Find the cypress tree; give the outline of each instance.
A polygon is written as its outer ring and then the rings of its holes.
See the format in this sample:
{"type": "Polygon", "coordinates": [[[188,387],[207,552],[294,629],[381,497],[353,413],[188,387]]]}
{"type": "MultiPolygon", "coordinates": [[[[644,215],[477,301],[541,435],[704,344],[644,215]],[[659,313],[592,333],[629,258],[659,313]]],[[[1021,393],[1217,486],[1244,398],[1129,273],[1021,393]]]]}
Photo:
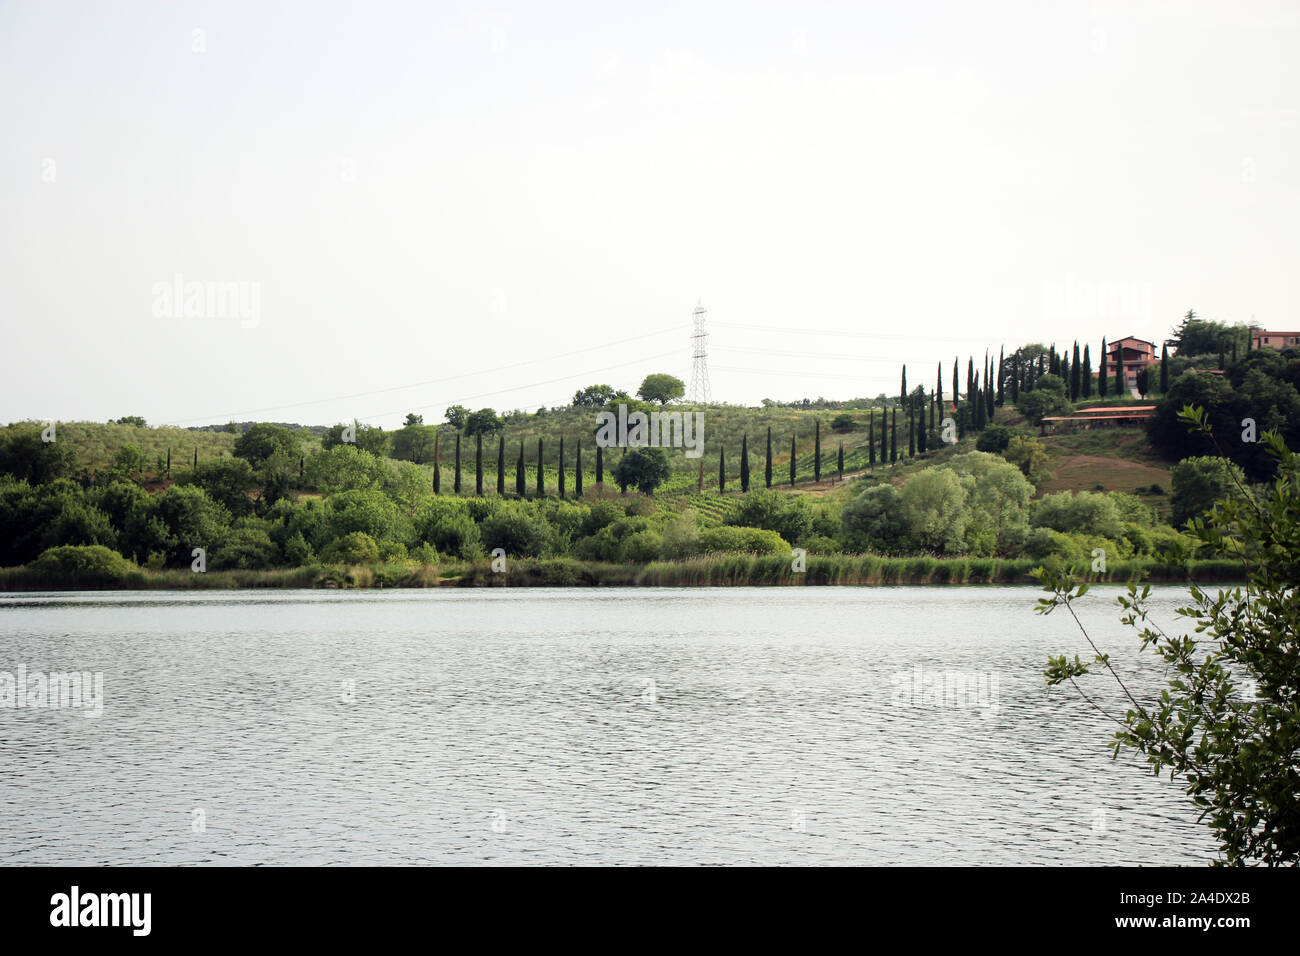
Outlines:
{"type": "MultiPolygon", "coordinates": [[[[927,443],[926,412],[923,408],[918,411],[917,449],[920,454],[924,454],[927,449],[927,443]]],[[[933,402],[929,403],[931,427],[933,427],[933,411],[934,407],[933,402]]]]}
{"type": "Polygon", "coordinates": [[[704,464],[702,456],[699,463],[697,490],[702,493],[704,486],[704,464]]]}
{"type": "Polygon", "coordinates": [[[995,414],[995,404],[994,381],[995,371],[992,358],[989,355],[987,366],[987,370],[985,378],[985,389],[987,421],[993,421],[995,414]]]}
{"type": "Polygon", "coordinates": [[[196,471],[198,462],[198,451],[196,446],[194,450],[193,463],[193,467],[196,471]]]}
{"type": "Polygon", "coordinates": [[[793,486],[796,482],[796,450],[795,437],[792,433],[791,441],[790,462],[789,472],[790,470],[790,485],[793,486]]]}
{"type": "Polygon", "coordinates": [[[1104,399],[1107,395],[1109,383],[1108,364],[1108,357],[1107,340],[1103,338],[1097,381],[1099,398],[1104,399]]]}
{"type": "Polygon", "coordinates": [[[959,401],[958,380],[958,360],[955,356],[954,361],[952,379],[952,400],[953,406],[955,409],[959,401]]]}
{"type": "Polygon", "coordinates": [[[1225,360],[1226,356],[1224,347],[1221,343],[1219,351],[1218,369],[1222,371],[1225,367],[1225,360]]]}
{"type": "Polygon", "coordinates": [[[907,403],[907,397],[906,364],[902,365],[902,371],[900,385],[900,403],[907,403]]]}
{"type": "Polygon", "coordinates": [[[439,441],[439,435],[440,429],[435,429],[434,467],[433,472],[433,490],[435,494],[440,494],[440,464],[439,441]]]}
{"type": "Polygon", "coordinates": [[[882,432],[880,438],[881,443],[880,448],[880,454],[879,458],[882,465],[889,459],[889,440],[888,413],[886,409],[882,408],[882,432]]]}
{"type": "Polygon", "coordinates": [[[1009,364],[1010,392],[1011,399],[1013,404],[1018,403],[1020,379],[1020,364],[1016,354],[1014,352],[1009,364]]]}
{"type": "MultiPolygon", "coordinates": [[[[1168,390],[1168,354],[1167,343],[1162,346],[1162,351],[1160,367],[1159,382],[1160,391],[1162,395],[1166,394],[1168,390]]],[[[1236,346],[1234,342],[1234,362],[1236,346]]]]}
{"type": "Polygon", "coordinates": [[[820,429],[820,420],[815,420],[815,446],[814,469],[814,478],[815,482],[820,483],[821,477],[821,452],[820,429]]]}
{"type": "Polygon", "coordinates": [[[1060,374],[1063,380],[1065,391],[1066,398],[1071,398],[1071,372],[1068,355],[1067,353],[1062,353],[1060,360],[1060,374]]]}
{"type": "Polygon", "coordinates": [[[973,367],[973,357],[968,358],[968,366],[966,388],[966,400],[968,404],[973,401],[975,375],[973,367]]]}
{"type": "Polygon", "coordinates": [[[461,490],[461,463],[461,435],[457,431],[455,449],[454,493],[459,494],[461,490]]]}
{"type": "Polygon", "coordinates": [[[844,450],[843,443],[841,441],[838,447],[837,464],[838,478],[841,482],[843,479],[844,463],[844,450]]]}
{"type": "Polygon", "coordinates": [[[475,495],[481,497],[483,493],[482,433],[480,431],[476,436],[475,467],[475,495]]]}
{"type": "Polygon", "coordinates": [[[566,484],[564,466],[564,440],[562,435],[559,441],[558,476],[558,494],[561,499],[565,499],[566,489],[566,484]]]}
{"type": "Polygon", "coordinates": [[[499,444],[497,460],[497,496],[505,496],[505,465],[504,434],[499,437],[499,444]]]}
{"type": "Polygon", "coordinates": [[[1121,346],[1116,350],[1115,365],[1115,393],[1117,398],[1122,398],[1126,390],[1125,373],[1121,346]]]}
{"type": "Polygon", "coordinates": [[[1054,344],[1050,346],[1048,362],[1048,373],[1059,375],[1060,373],[1059,358],[1054,344]]]}
{"type": "MultiPolygon", "coordinates": [[[[171,449],[169,445],[167,452],[167,456],[166,473],[169,478],[171,474],[171,449]]],[[[304,462],[302,457],[300,457],[300,482],[303,476],[304,462]]]]}
{"type": "Polygon", "coordinates": [[[583,477],[582,466],[581,443],[579,440],[576,449],[575,478],[575,498],[581,498],[583,495],[583,477]]]}
{"type": "Polygon", "coordinates": [[[914,408],[909,404],[907,408],[907,418],[908,440],[909,445],[908,452],[908,457],[915,457],[916,451],[916,440],[914,424],[914,408]]]}
{"type": "Polygon", "coordinates": [[[543,457],[543,440],[540,436],[538,440],[537,461],[536,486],[536,497],[544,497],[545,491],[543,457]]]}
{"type": "Polygon", "coordinates": [[[892,411],[891,417],[892,421],[890,432],[890,461],[891,465],[897,462],[897,406],[892,411]]]}
{"type": "Polygon", "coordinates": [[[873,470],[876,462],[876,449],[874,431],[874,409],[868,409],[869,417],[869,438],[868,442],[869,452],[869,468],[873,470]]]}
{"type": "Polygon", "coordinates": [[[1000,352],[998,364],[996,406],[1004,406],[1005,396],[1005,351],[1004,347],[1000,347],[1000,352]]]}
{"type": "Polygon", "coordinates": [[[741,490],[746,493],[749,491],[750,475],[747,446],[747,434],[742,436],[742,447],[740,463],[740,472],[741,490]]]}
{"type": "Polygon", "coordinates": [[[771,430],[769,426],[767,430],[765,467],[765,487],[770,489],[772,485],[773,465],[773,452],[771,430]]]}
{"type": "Polygon", "coordinates": [[[942,386],[942,363],[939,363],[936,380],[936,387],[935,396],[936,402],[939,406],[942,412],[943,393],[942,386]]]}
{"type": "Polygon", "coordinates": [[[1081,379],[1081,393],[1084,398],[1091,398],[1093,387],[1093,382],[1090,352],[1090,347],[1086,342],[1083,351],[1083,365],[1080,377],[1081,379]]]}
{"type": "Polygon", "coordinates": [[[521,439],[519,446],[519,452],[516,467],[516,494],[521,498],[525,496],[526,492],[526,480],[524,454],[524,444],[521,439]]]}
{"type": "Polygon", "coordinates": [[[603,485],[603,447],[598,443],[596,453],[595,480],[598,487],[603,485]]]}
{"type": "Polygon", "coordinates": [[[725,446],[720,446],[718,483],[719,485],[719,492],[723,493],[725,490],[726,475],[725,470],[725,446]]]}
{"type": "Polygon", "coordinates": [[[1078,401],[1081,395],[1081,385],[1080,348],[1077,339],[1073,346],[1073,356],[1071,364],[1070,393],[1072,401],[1078,401]]]}

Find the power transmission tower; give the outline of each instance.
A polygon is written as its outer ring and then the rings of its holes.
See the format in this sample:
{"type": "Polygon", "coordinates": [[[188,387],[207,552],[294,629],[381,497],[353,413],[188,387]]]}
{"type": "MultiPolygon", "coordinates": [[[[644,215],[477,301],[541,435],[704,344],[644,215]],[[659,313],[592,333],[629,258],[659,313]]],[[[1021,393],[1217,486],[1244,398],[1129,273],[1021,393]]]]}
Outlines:
{"type": "Polygon", "coordinates": [[[706,310],[698,303],[693,315],[693,332],[691,337],[693,348],[693,366],[689,400],[695,404],[710,404],[712,399],[707,364],[707,342],[708,334],[705,328],[706,310]]]}

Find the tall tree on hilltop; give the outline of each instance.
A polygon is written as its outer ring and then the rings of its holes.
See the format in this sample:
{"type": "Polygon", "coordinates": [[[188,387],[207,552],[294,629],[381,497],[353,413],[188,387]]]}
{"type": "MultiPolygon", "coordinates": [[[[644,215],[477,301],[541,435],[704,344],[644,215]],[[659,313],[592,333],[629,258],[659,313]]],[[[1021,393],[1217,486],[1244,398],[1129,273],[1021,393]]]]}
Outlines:
{"type": "Polygon", "coordinates": [[[461,436],[458,430],[456,435],[455,450],[455,465],[453,490],[458,495],[461,491],[461,476],[462,466],[461,457],[461,436]]]}
{"type": "Polygon", "coordinates": [[[996,398],[996,405],[1000,407],[1004,405],[1005,395],[1005,348],[1000,346],[1000,351],[998,363],[997,391],[996,398]]]}
{"type": "Polygon", "coordinates": [[[897,460],[897,408],[895,405],[891,415],[890,442],[890,462],[892,466],[897,460]]]}
{"type": "Polygon", "coordinates": [[[499,444],[497,460],[497,492],[498,496],[504,496],[505,492],[505,461],[504,434],[499,437],[499,444]]]}
{"type": "Polygon", "coordinates": [[[987,421],[992,421],[995,414],[995,394],[993,385],[995,373],[992,357],[988,357],[987,370],[985,378],[985,408],[987,421]]]}
{"type": "Polygon", "coordinates": [[[723,493],[725,490],[726,475],[725,468],[725,446],[720,446],[719,465],[719,492],[723,493]]]}
{"type": "Polygon", "coordinates": [[[1115,351],[1115,393],[1117,398],[1123,397],[1126,391],[1126,378],[1123,357],[1123,349],[1122,344],[1115,351]]]}
{"type": "Polygon", "coordinates": [[[536,487],[536,496],[539,498],[544,497],[545,493],[543,454],[543,440],[540,436],[538,439],[537,460],[536,487]]]}
{"type": "Polygon", "coordinates": [[[1168,347],[1166,342],[1162,347],[1159,377],[1159,387],[1162,396],[1168,392],[1168,347]]]}
{"type": "Polygon", "coordinates": [[[582,448],[580,440],[576,447],[575,480],[575,498],[582,498],[583,494],[582,448]]]}
{"type": "Polygon", "coordinates": [[[1079,343],[1076,339],[1073,345],[1073,354],[1070,369],[1071,375],[1069,385],[1070,395],[1072,401],[1078,401],[1081,395],[1081,368],[1080,363],[1081,359],[1079,343]]]}
{"type": "Polygon", "coordinates": [[[1093,388],[1093,377],[1090,353],[1090,346],[1085,342],[1083,352],[1083,365],[1080,377],[1081,379],[1081,394],[1086,399],[1091,397],[1093,388]]]}
{"type": "Polygon", "coordinates": [[[742,445],[740,465],[740,474],[741,488],[742,492],[748,492],[750,484],[750,472],[747,445],[747,434],[742,436],[742,445]]]}
{"type": "Polygon", "coordinates": [[[955,356],[954,360],[952,379],[952,405],[955,410],[960,399],[958,387],[959,380],[958,377],[958,364],[959,360],[955,356]]]}
{"type": "MultiPolygon", "coordinates": [[[[919,412],[919,417],[917,441],[917,448],[919,453],[924,454],[927,449],[926,409],[922,407],[919,412]]],[[[934,404],[932,401],[927,403],[929,407],[929,413],[930,419],[929,426],[932,430],[934,426],[934,404]]]]}
{"type": "Polygon", "coordinates": [[[765,487],[770,489],[772,487],[773,467],[773,452],[771,428],[767,427],[765,467],[764,471],[765,487]]]}
{"type": "Polygon", "coordinates": [[[440,494],[440,466],[439,443],[439,435],[440,429],[435,428],[434,437],[433,478],[433,488],[434,494],[440,494]]]}
{"type": "Polygon", "coordinates": [[[566,480],[564,462],[564,438],[562,434],[559,440],[558,461],[558,479],[557,484],[559,497],[563,500],[566,494],[566,480]]]}
{"type": "Polygon", "coordinates": [[[844,451],[843,442],[840,442],[838,448],[837,464],[838,478],[839,482],[843,480],[844,462],[844,451]]]}
{"type": "Polygon", "coordinates": [[[476,439],[475,466],[475,495],[481,497],[483,494],[483,470],[482,447],[482,432],[476,432],[476,439]]]}
{"type": "Polygon", "coordinates": [[[868,409],[869,435],[868,441],[869,455],[869,467],[872,471],[876,462],[876,449],[874,431],[874,409],[868,409]]]}
{"type": "Polygon", "coordinates": [[[936,401],[940,406],[940,411],[942,411],[943,396],[942,369],[942,362],[940,362],[937,369],[935,397],[936,401]]]}
{"type": "Polygon", "coordinates": [[[516,464],[516,494],[521,498],[525,496],[526,492],[526,479],[524,453],[524,442],[521,440],[519,444],[519,452],[516,464]]]}
{"type": "Polygon", "coordinates": [[[596,452],[595,479],[598,489],[603,486],[603,447],[597,443],[596,452]]]}
{"type": "Polygon", "coordinates": [[[820,428],[820,421],[818,418],[815,422],[815,444],[814,467],[814,481],[820,484],[821,476],[821,451],[820,428]]]}
{"type": "Polygon", "coordinates": [[[790,485],[794,486],[796,482],[796,439],[793,432],[791,437],[790,460],[790,465],[789,469],[790,485]]]}
{"type": "Polygon", "coordinates": [[[914,458],[916,454],[916,440],[914,419],[915,415],[913,406],[910,402],[907,408],[908,422],[908,437],[909,447],[908,456],[914,458]]]}

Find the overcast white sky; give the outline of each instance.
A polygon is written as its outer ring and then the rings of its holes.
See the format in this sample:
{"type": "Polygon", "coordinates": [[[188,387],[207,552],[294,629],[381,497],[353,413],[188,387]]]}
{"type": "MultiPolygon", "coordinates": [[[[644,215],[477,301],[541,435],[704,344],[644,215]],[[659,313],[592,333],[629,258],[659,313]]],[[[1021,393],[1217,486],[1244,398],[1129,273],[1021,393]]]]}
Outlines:
{"type": "Polygon", "coordinates": [[[0,0],[0,310],[5,336],[0,419],[102,420],[126,414],[189,424],[256,418],[321,424],[356,417],[390,427],[412,408],[437,421],[446,403],[507,408],[560,404],[591,381],[634,389],[651,370],[691,377],[689,318],[698,300],[709,309],[713,397],[729,401],[893,393],[904,360],[913,382],[932,380],[936,361],[1003,344],[1136,334],[1159,342],[1183,311],[1295,330],[1300,253],[1299,8],[1295,3],[651,3],[123,2],[0,0]],[[157,316],[155,283],[240,281],[261,297],[256,319],[157,316]]]}

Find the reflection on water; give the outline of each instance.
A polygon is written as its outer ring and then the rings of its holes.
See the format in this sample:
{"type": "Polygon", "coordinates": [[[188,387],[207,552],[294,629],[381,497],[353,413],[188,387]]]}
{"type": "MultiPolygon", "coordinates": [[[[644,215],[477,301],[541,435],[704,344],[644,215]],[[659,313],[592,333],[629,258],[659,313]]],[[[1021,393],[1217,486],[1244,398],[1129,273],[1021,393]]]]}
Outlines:
{"type": "MultiPolygon", "coordinates": [[[[0,860],[13,864],[636,863],[1201,864],[1213,857],[1213,842],[1176,784],[1153,777],[1133,756],[1109,759],[1106,721],[1065,689],[1047,689],[1041,675],[1048,652],[1088,652],[1068,618],[1033,614],[1034,588],[887,588],[641,589],[105,593],[0,595],[0,670],[103,672],[104,713],[96,720],[74,710],[0,709],[0,860]]],[[[1138,660],[1103,588],[1086,598],[1088,624],[1140,687],[1154,687],[1159,666],[1138,660]]],[[[1180,592],[1165,588],[1153,606],[1169,611],[1180,592]]]]}

